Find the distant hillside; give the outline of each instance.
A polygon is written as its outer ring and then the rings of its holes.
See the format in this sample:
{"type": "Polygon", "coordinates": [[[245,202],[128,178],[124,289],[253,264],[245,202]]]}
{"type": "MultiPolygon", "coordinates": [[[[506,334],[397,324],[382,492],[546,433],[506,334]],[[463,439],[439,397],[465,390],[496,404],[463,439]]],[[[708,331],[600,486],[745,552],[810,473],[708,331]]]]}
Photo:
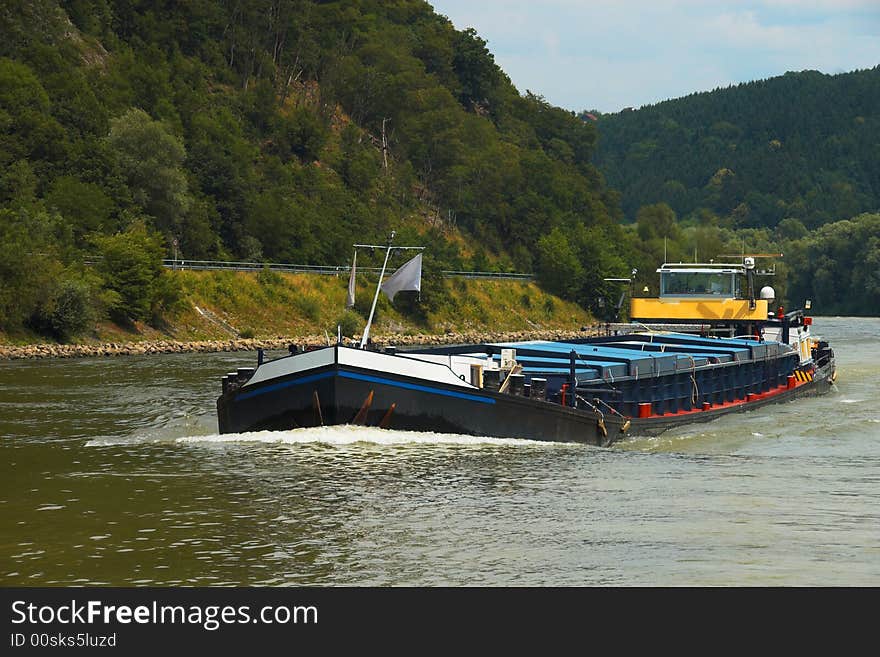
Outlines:
{"type": "Polygon", "coordinates": [[[872,69],[831,76],[810,70],[673,100],[642,108],[598,117],[599,142],[595,159],[611,187],[621,191],[624,213],[632,220],[641,206],[666,202],[681,219],[692,215],[703,224],[719,223],[731,227],[775,227],[784,219],[797,220],[809,229],[880,208],[880,66],[872,69]]]}
{"type": "MultiPolygon", "coordinates": [[[[474,31],[458,31],[423,0],[324,2],[313,0],[193,0],[186,2],[149,2],[145,0],[26,0],[0,5],[0,325],[0,330],[27,329],[64,339],[87,331],[91,321],[104,316],[157,323],[177,307],[181,293],[155,263],[175,250],[184,258],[233,258],[338,265],[350,260],[353,242],[382,241],[396,228],[399,243],[427,243],[425,270],[493,268],[536,272],[549,288],[590,306],[604,286],[602,277],[626,271],[617,196],[609,191],[591,160],[596,128],[530,94],[520,96],[474,31]],[[591,242],[605,242],[601,261],[557,276],[558,263],[542,257],[560,247],[560,240],[539,243],[555,230],[570,258],[586,261],[591,242]],[[83,269],[84,256],[101,256],[104,265],[83,269]]],[[[444,301],[437,286],[423,298],[422,316],[444,301]]]]}

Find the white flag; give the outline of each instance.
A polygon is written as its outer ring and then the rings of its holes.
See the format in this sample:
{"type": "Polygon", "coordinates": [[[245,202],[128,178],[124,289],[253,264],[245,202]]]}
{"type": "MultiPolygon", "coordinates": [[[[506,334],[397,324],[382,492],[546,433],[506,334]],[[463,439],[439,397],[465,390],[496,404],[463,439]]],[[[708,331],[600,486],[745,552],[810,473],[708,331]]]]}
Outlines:
{"type": "Polygon", "coordinates": [[[355,301],[356,272],[356,249],[355,251],[350,274],[350,278],[348,286],[348,295],[347,297],[346,308],[353,308],[355,301]]]}
{"type": "Polygon", "coordinates": [[[381,288],[386,294],[391,301],[398,292],[403,291],[420,291],[422,260],[422,253],[419,254],[403,265],[382,284],[381,288]]]}

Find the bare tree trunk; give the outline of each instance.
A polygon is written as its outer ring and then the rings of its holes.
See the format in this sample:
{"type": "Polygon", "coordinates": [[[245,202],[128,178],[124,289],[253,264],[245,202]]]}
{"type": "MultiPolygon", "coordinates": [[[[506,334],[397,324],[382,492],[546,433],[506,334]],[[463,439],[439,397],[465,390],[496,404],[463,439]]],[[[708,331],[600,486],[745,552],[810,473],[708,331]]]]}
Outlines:
{"type": "Polygon", "coordinates": [[[388,148],[388,144],[386,132],[386,123],[389,119],[383,117],[382,126],[382,141],[381,143],[382,147],[383,163],[386,173],[388,169],[388,160],[387,156],[388,148]]]}
{"type": "Polygon", "coordinates": [[[283,106],[290,92],[290,87],[294,82],[298,81],[303,72],[303,69],[299,67],[299,55],[297,55],[295,61],[286,69],[287,75],[287,80],[280,94],[280,105],[283,106]]]}
{"type": "Polygon", "coordinates": [[[240,8],[237,2],[233,9],[230,21],[224,28],[223,33],[223,37],[230,29],[232,30],[229,57],[229,64],[230,68],[234,67],[236,40],[236,34],[235,25],[237,20],[240,15],[240,8]]]}

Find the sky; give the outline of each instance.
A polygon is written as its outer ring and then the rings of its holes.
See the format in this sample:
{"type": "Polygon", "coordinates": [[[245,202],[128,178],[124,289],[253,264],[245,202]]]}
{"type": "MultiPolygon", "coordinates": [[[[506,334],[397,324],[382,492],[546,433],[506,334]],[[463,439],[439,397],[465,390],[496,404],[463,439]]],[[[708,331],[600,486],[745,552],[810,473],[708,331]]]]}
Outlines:
{"type": "Polygon", "coordinates": [[[521,94],[530,91],[554,105],[576,111],[615,112],[627,107],[636,108],[693,93],[781,75],[788,71],[816,70],[832,74],[880,66],[880,0],[428,0],[437,13],[447,16],[459,31],[473,27],[521,94]]]}

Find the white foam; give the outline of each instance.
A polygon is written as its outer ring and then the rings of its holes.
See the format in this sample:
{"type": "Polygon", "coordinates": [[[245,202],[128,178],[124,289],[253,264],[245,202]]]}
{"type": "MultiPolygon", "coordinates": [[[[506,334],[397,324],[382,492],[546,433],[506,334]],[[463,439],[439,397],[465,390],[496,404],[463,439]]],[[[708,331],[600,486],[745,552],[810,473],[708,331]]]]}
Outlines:
{"type": "Polygon", "coordinates": [[[92,438],[85,443],[85,447],[105,447],[122,446],[139,445],[151,443],[160,444],[174,441],[177,436],[171,435],[158,436],[154,434],[134,434],[134,435],[115,437],[104,437],[92,438]]]}
{"type": "Polygon", "coordinates": [[[569,445],[569,443],[547,443],[523,439],[496,438],[444,433],[389,430],[360,426],[343,425],[298,429],[283,431],[268,431],[192,436],[177,438],[175,442],[187,444],[212,443],[216,444],[229,443],[308,444],[349,445],[359,443],[382,445],[431,444],[522,446],[551,445],[569,445]]]}

